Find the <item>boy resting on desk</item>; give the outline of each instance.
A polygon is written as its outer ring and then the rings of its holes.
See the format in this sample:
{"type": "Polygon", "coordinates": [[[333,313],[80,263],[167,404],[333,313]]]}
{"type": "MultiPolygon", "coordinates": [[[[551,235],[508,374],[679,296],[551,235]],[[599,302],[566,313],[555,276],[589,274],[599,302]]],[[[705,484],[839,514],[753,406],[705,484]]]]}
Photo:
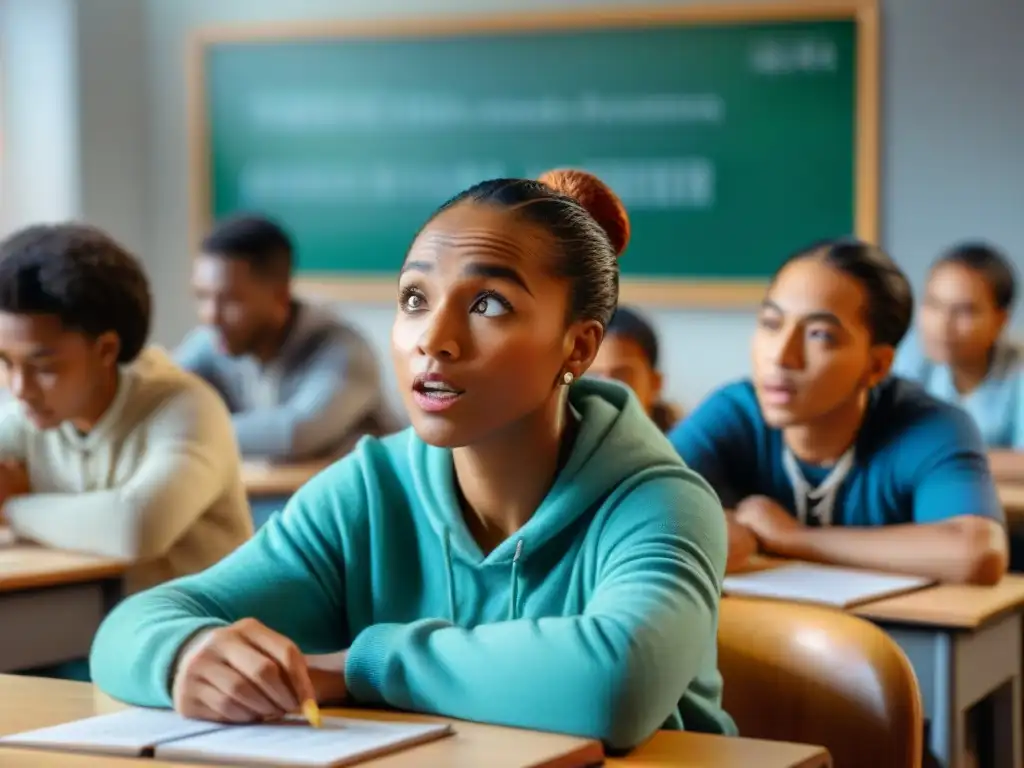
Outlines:
{"type": "Polygon", "coordinates": [[[364,434],[387,434],[398,427],[385,403],[376,354],[364,338],[332,312],[294,298],[290,283],[293,261],[291,239],[278,225],[262,217],[240,216],[221,222],[206,238],[194,263],[193,282],[202,326],[188,336],[174,354],[180,366],[204,378],[220,392],[231,412],[238,444],[244,457],[291,463],[345,455],[364,434]]]}
{"type": "Polygon", "coordinates": [[[211,566],[249,538],[252,530],[229,415],[214,391],[201,380],[175,367],[161,349],[144,349],[150,326],[151,297],[147,279],[135,259],[103,232],[85,225],[33,226],[0,243],[0,361],[14,399],[0,407],[0,454],[7,460],[0,468],[0,516],[18,536],[44,545],[132,561],[125,575],[125,592],[134,592],[211,566]]]}
{"type": "Polygon", "coordinates": [[[671,439],[686,463],[714,485],[728,511],[731,569],[759,549],[776,556],[927,576],[948,582],[997,583],[1007,568],[1007,545],[1001,510],[978,428],[964,411],[927,395],[917,384],[888,376],[896,346],[909,328],[913,305],[909,282],[893,261],[879,248],[853,240],[819,244],[790,258],[776,274],[763,301],[753,342],[753,378],[719,389],[672,432],[671,439]]]}

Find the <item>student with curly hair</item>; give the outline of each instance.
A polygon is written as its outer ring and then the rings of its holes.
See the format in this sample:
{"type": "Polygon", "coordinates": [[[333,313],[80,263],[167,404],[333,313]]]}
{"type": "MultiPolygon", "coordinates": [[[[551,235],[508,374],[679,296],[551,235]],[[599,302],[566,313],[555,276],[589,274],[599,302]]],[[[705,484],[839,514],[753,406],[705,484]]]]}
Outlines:
{"type": "Polygon", "coordinates": [[[211,566],[249,538],[252,531],[229,414],[211,387],[176,367],[161,349],[145,346],[150,329],[151,295],[147,280],[135,258],[102,231],[78,224],[29,227],[0,243],[0,361],[14,398],[0,409],[0,523],[7,523],[17,536],[49,546],[129,560],[124,589],[131,593],[211,566]]]}

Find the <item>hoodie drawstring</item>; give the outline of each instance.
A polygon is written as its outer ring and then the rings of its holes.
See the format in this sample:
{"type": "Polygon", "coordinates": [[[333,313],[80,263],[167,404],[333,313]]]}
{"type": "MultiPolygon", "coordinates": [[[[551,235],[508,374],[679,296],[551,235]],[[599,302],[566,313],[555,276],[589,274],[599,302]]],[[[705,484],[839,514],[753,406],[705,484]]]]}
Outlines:
{"type": "Polygon", "coordinates": [[[443,555],[445,562],[446,585],[449,619],[453,624],[456,623],[456,616],[455,591],[453,567],[451,554],[450,531],[445,527],[442,542],[443,555]]]}
{"type": "Polygon", "coordinates": [[[508,620],[515,620],[518,616],[518,588],[519,562],[523,549],[524,541],[520,538],[517,543],[511,569],[510,599],[508,620]]]}
{"type": "MultiPolygon", "coordinates": [[[[446,527],[442,539],[442,552],[445,563],[445,572],[448,609],[448,618],[452,623],[456,623],[456,602],[454,576],[454,569],[451,551],[451,533],[446,527]]],[[[518,619],[519,583],[519,563],[524,547],[524,539],[519,539],[516,546],[511,569],[509,610],[508,611],[508,620],[518,619]]]]}

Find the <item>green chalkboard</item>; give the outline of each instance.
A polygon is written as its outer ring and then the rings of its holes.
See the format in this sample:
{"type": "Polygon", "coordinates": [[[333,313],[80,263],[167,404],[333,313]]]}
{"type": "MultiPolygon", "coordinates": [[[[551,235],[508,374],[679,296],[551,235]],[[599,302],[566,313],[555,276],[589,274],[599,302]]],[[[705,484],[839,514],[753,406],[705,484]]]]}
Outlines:
{"type": "Polygon", "coordinates": [[[693,296],[673,288],[717,286],[716,301],[729,302],[729,289],[763,281],[786,253],[818,238],[854,234],[873,237],[874,205],[871,129],[875,109],[866,100],[864,46],[863,3],[851,3],[849,11],[797,19],[710,20],[685,9],[638,18],[622,14],[437,23],[424,32],[408,21],[397,29],[368,24],[354,30],[265,30],[257,34],[209,35],[200,46],[197,176],[201,226],[239,210],[267,212],[289,226],[296,239],[300,278],[362,286],[367,278],[392,280],[417,229],[441,202],[474,182],[498,176],[533,176],[553,167],[580,167],[597,173],[621,195],[630,213],[634,238],[621,263],[625,278],[669,288],[669,295],[693,296]]]}

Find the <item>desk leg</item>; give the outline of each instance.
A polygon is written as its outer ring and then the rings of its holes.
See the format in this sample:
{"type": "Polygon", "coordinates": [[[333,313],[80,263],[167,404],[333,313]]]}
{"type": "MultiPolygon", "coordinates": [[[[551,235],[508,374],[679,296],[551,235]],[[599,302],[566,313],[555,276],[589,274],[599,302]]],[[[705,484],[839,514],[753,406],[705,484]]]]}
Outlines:
{"type": "Polygon", "coordinates": [[[119,579],[113,579],[102,582],[104,614],[104,616],[114,609],[123,597],[123,582],[119,579]]]}
{"type": "Polygon", "coordinates": [[[966,744],[967,715],[975,703],[994,694],[997,742],[996,765],[1000,768],[1019,768],[1021,764],[1021,705],[1022,635],[1024,624],[1021,614],[1013,614],[973,632],[952,632],[926,627],[885,626],[886,631],[904,650],[918,677],[925,717],[930,721],[929,747],[941,768],[961,768],[966,744]]]}
{"type": "Polygon", "coordinates": [[[906,654],[916,674],[921,692],[924,718],[929,722],[927,748],[941,768],[960,768],[966,745],[966,712],[961,712],[956,705],[958,699],[957,680],[954,666],[955,638],[949,633],[929,628],[905,627],[884,627],[906,654]]]}
{"type": "Polygon", "coordinates": [[[993,697],[994,737],[994,766],[1010,768],[1024,765],[1024,748],[1021,731],[1022,705],[1021,698],[1022,694],[1021,677],[1017,675],[1001,687],[993,697]]]}

